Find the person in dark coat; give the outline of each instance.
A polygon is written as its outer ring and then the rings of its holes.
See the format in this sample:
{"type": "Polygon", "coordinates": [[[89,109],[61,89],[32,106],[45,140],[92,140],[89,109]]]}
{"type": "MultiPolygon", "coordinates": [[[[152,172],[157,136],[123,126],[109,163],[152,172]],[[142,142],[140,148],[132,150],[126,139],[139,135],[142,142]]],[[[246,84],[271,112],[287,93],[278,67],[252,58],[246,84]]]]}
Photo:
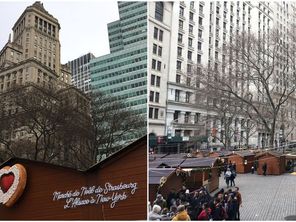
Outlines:
{"type": "Polygon", "coordinates": [[[234,180],[236,176],[236,175],[235,171],[232,171],[230,177],[230,186],[235,186],[235,181],[234,180]]]}
{"type": "Polygon", "coordinates": [[[264,177],[265,175],[266,177],[267,165],[265,162],[262,167],[264,177]]]}
{"type": "Polygon", "coordinates": [[[227,210],[228,220],[235,220],[236,208],[235,203],[233,201],[232,195],[229,195],[228,197],[227,206],[227,210]]]}

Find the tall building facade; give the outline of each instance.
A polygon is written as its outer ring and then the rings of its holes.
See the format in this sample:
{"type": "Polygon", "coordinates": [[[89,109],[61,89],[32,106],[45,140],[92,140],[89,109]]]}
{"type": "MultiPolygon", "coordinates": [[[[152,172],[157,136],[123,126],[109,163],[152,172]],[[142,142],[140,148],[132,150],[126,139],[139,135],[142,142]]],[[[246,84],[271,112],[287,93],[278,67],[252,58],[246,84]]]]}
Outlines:
{"type": "Polygon", "coordinates": [[[138,113],[144,115],[146,118],[147,108],[147,53],[147,2],[118,2],[118,5],[120,20],[108,24],[108,28],[110,49],[110,54],[93,59],[90,63],[91,79],[91,90],[95,92],[98,91],[114,96],[119,100],[124,100],[127,107],[130,107],[138,113]]]}
{"type": "MultiPolygon", "coordinates": [[[[217,124],[212,120],[206,120],[210,116],[214,116],[215,113],[206,107],[203,102],[204,98],[200,97],[196,92],[196,88],[199,88],[199,83],[192,78],[193,68],[197,69],[211,65],[211,66],[222,69],[227,59],[222,49],[230,42],[234,41],[235,37],[243,33],[253,34],[259,36],[266,35],[275,27],[280,27],[283,32],[287,32],[289,26],[292,22],[294,3],[276,2],[227,1],[182,1],[178,2],[149,2],[149,9],[149,70],[148,74],[150,95],[149,106],[149,132],[154,133],[159,136],[166,136],[170,137],[179,136],[186,140],[195,136],[205,135],[209,137],[210,144],[214,145],[220,143],[211,139],[211,132],[217,124]],[[165,63],[166,69],[158,68],[156,38],[157,31],[160,27],[165,37],[169,44],[162,45],[162,52],[169,52],[158,61],[165,63]],[[155,93],[154,76],[157,71],[161,77],[161,83],[164,87],[160,90],[165,90],[157,101],[153,98],[155,93]],[[165,110],[163,115],[155,115],[154,110],[158,105],[160,110],[165,110]],[[162,20],[156,19],[162,16],[162,20]]],[[[259,145],[261,140],[269,136],[264,132],[257,131],[250,139],[249,144],[254,145],[259,145]]],[[[237,123],[237,134],[242,135],[245,133],[243,127],[237,123]]],[[[236,145],[245,143],[235,138],[232,144],[236,145]]]]}
{"type": "Polygon", "coordinates": [[[87,53],[87,54],[80,57],[76,59],[69,62],[68,63],[67,65],[69,66],[71,71],[72,77],[71,82],[72,80],[72,85],[79,89],[86,94],[90,92],[90,80],[91,82],[90,73],[90,69],[89,64],[90,66],[90,60],[95,58],[95,56],[91,53],[87,53]]]}
{"type": "Polygon", "coordinates": [[[54,84],[66,85],[71,83],[71,77],[70,70],[65,66],[61,65],[60,60],[60,48],[59,35],[60,25],[57,19],[46,11],[42,3],[37,1],[32,5],[26,8],[13,27],[13,38],[10,34],[8,41],[1,51],[0,54],[0,93],[8,90],[13,86],[17,84],[24,84],[28,82],[34,83],[45,86],[50,86],[54,84]]]}

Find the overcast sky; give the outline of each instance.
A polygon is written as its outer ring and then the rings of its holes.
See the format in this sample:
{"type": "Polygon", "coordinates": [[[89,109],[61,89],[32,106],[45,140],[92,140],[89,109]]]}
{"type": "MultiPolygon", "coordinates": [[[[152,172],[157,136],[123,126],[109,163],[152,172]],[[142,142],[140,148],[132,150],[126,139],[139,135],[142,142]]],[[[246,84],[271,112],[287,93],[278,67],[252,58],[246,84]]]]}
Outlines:
{"type": "MultiPolygon", "coordinates": [[[[96,0],[88,1],[61,1],[46,0],[42,1],[45,9],[59,21],[61,27],[60,32],[61,54],[61,61],[63,64],[89,52],[91,52],[96,56],[104,55],[109,53],[109,47],[107,27],[107,23],[109,23],[119,19],[117,4],[115,0],[109,1],[94,1],[96,0]]],[[[0,0],[0,51],[7,41],[10,33],[12,33],[12,28],[27,6],[31,5],[36,1],[4,1],[0,0]]]]}

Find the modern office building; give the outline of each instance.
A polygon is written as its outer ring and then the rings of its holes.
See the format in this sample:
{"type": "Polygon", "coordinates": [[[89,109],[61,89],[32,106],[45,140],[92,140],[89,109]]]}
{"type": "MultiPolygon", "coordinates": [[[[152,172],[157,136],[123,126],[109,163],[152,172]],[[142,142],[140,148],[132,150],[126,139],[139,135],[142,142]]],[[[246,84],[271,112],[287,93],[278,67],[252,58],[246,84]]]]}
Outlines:
{"type": "Polygon", "coordinates": [[[94,92],[99,91],[114,96],[119,100],[124,100],[127,107],[130,107],[138,113],[146,117],[147,109],[147,41],[147,2],[118,2],[119,15],[120,19],[117,21],[108,24],[109,41],[111,53],[94,59],[90,61],[91,81],[91,88],[94,92]]]}
{"type": "Polygon", "coordinates": [[[78,58],[68,62],[68,66],[69,66],[71,71],[72,77],[71,82],[72,80],[72,85],[79,89],[86,94],[90,92],[90,80],[91,82],[90,73],[90,69],[89,64],[90,66],[90,60],[95,58],[95,57],[92,53],[88,53],[78,58]]]}
{"type": "MultiPolygon", "coordinates": [[[[222,69],[227,59],[222,49],[228,43],[234,41],[235,37],[243,33],[251,33],[258,36],[267,35],[276,26],[282,33],[287,33],[292,24],[295,13],[294,3],[288,2],[263,2],[241,1],[182,1],[178,2],[149,2],[149,50],[149,69],[148,73],[149,85],[149,132],[161,136],[173,137],[177,136],[182,137],[184,141],[197,136],[206,135],[212,145],[220,143],[211,138],[211,134],[218,125],[214,120],[208,120],[208,116],[215,116],[215,112],[204,105],[204,98],[199,96],[196,89],[200,87],[198,82],[192,77],[193,69],[197,69],[211,65],[217,69],[222,69]],[[160,77],[160,88],[155,87],[155,75],[160,77]],[[159,31],[163,36],[164,42],[159,41],[158,36],[159,31]],[[158,50],[160,45],[163,54],[159,57],[158,50]]],[[[254,134],[250,139],[249,144],[259,145],[261,140],[267,140],[268,134],[262,130],[254,134]]],[[[245,143],[241,139],[245,132],[239,123],[235,125],[237,135],[231,143],[236,145],[245,143]]],[[[291,134],[290,140],[296,139],[291,134]]],[[[275,136],[279,138],[279,131],[275,136]]],[[[286,35],[286,42],[289,37],[286,35]]]]}

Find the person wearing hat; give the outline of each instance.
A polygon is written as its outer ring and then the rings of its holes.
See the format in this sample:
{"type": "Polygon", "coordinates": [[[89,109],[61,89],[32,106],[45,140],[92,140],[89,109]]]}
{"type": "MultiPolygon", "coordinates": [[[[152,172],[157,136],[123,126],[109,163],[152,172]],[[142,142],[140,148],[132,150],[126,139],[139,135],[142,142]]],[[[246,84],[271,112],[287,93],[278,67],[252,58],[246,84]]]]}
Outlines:
{"type": "Polygon", "coordinates": [[[167,207],[167,205],[166,201],[161,194],[157,194],[156,200],[153,202],[153,205],[157,205],[161,207],[161,209],[163,209],[167,207]]]}
{"type": "Polygon", "coordinates": [[[176,216],[171,220],[173,221],[189,221],[191,220],[190,217],[187,212],[184,205],[179,205],[177,208],[177,212],[178,212],[176,216]]]}

